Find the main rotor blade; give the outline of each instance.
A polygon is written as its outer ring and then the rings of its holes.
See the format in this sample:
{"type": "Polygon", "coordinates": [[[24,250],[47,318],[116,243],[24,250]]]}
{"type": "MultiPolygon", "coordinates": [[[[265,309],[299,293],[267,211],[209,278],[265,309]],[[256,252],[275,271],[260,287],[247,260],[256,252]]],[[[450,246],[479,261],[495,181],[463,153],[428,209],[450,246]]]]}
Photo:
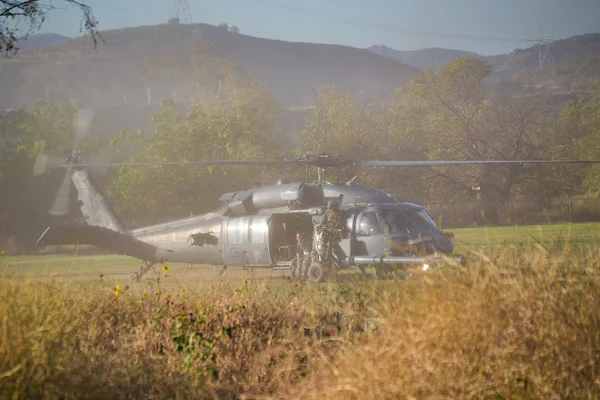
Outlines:
{"type": "Polygon", "coordinates": [[[471,164],[475,165],[494,164],[527,164],[560,163],[583,164],[587,164],[600,163],[600,160],[440,160],[418,161],[396,161],[359,160],[349,162],[350,165],[365,166],[431,166],[454,165],[466,165],[471,164]]]}
{"type": "Polygon", "coordinates": [[[68,214],[70,208],[71,188],[71,174],[70,170],[67,170],[60,187],[56,195],[53,203],[49,211],[50,214],[56,216],[62,216],[68,214]]]}
{"type": "Polygon", "coordinates": [[[91,109],[84,109],[86,108],[78,110],[77,117],[74,123],[75,133],[73,141],[72,149],[77,149],[90,129],[93,119],[94,115],[94,111],[91,109]]]}
{"type": "MultiPolygon", "coordinates": [[[[600,160],[442,160],[406,161],[394,160],[390,161],[368,160],[341,160],[339,165],[372,166],[430,166],[459,165],[508,164],[532,164],[555,163],[587,164],[600,163],[600,160]]],[[[313,164],[312,162],[305,160],[201,160],[199,161],[150,162],[126,163],[96,163],[79,164],[78,167],[107,167],[116,166],[118,167],[137,166],[179,165],[177,166],[196,165],[285,165],[294,164],[298,165],[313,164]]],[[[330,166],[335,166],[333,162],[330,166]]]]}
{"type": "Polygon", "coordinates": [[[304,164],[306,163],[298,160],[202,160],[198,161],[185,161],[163,162],[148,162],[126,163],[84,163],[76,165],[79,167],[108,167],[115,166],[119,167],[136,166],[148,166],[171,165],[185,166],[188,165],[271,165],[304,164]]]}

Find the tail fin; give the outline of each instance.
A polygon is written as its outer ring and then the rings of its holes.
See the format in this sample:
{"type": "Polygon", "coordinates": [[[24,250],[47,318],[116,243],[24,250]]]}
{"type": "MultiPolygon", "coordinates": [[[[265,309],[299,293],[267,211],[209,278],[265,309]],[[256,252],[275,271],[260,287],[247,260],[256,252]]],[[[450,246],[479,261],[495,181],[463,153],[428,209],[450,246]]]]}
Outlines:
{"type": "Polygon", "coordinates": [[[105,228],[121,233],[126,233],[127,229],[125,225],[118,216],[100,188],[89,175],[86,169],[77,169],[72,172],[71,178],[78,192],[78,200],[79,205],[88,225],[105,228]]]}

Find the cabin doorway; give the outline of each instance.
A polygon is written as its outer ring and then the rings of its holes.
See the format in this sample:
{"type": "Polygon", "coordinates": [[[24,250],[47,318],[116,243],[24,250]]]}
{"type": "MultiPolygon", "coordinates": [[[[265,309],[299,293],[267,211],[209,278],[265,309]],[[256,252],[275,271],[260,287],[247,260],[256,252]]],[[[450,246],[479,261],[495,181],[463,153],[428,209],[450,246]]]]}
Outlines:
{"type": "Polygon", "coordinates": [[[297,241],[296,236],[298,232],[308,239],[308,243],[312,243],[313,231],[314,227],[312,217],[307,213],[291,213],[289,214],[273,214],[269,223],[269,247],[271,250],[271,259],[276,263],[289,263],[296,256],[297,248],[297,241]]]}

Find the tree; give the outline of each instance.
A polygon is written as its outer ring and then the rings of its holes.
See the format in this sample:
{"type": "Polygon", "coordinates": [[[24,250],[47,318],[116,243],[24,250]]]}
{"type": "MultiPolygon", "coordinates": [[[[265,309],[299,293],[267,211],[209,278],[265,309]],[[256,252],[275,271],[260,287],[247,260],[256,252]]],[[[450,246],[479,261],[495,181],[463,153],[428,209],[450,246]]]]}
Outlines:
{"type": "MultiPolygon", "coordinates": [[[[416,134],[421,143],[416,153],[426,155],[428,159],[486,160],[495,159],[513,160],[541,158],[549,153],[549,128],[551,124],[544,104],[534,97],[520,96],[512,91],[489,96],[484,90],[483,81],[491,72],[491,66],[470,56],[460,56],[445,65],[438,72],[431,69],[426,70],[397,92],[396,99],[397,114],[407,114],[412,121],[410,130],[396,133],[398,140],[411,142],[416,134]]],[[[498,165],[451,166],[431,168],[424,177],[424,185],[429,193],[433,193],[437,201],[450,201],[474,199],[480,200],[486,219],[492,222],[498,222],[498,207],[509,201],[516,188],[530,177],[534,168],[524,164],[498,165]]]]}
{"type": "MultiPolygon", "coordinates": [[[[160,111],[151,118],[154,126],[151,132],[122,132],[112,143],[119,153],[119,159],[134,162],[176,161],[211,159],[236,159],[275,158],[281,154],[278,144],[281,129],[274,115],[276,107],[265,88],[250,80],[228,77],[223,83],[221,92],[204,98],[202,103],[195,104],[183,112],[177,112],[173,99],[162,100],[160,111]]],[[[211,210],[218,202],[219,195],[224,192],[252,188],[252,182],[260,182],[262,174],[270,169],[261,167],[233,166],[222,167],[206,166],[151,166],[133,168],[123,167],[111,185],[108,192],[114,200],[116,208],[130,218],[168,219],[211,210]]]]}
{"type": "MultiPolygon", "coordinates": [[[[579,155],[582,159],[587,159],[596,160],[600,159],[600,80],[591,80],[589,84],[587,92],[574,101],[569,102],[563,111],[562,116],[562,120],[567,126],[568,133],[573,141],[576,141],[579,155]]],[[[600,191],[600,165],[592,165],[586,169],[584,176],[584,187],[589,191],[600,191]]]]}
{"type": "MultiPolygon", "coordinates": [[[[348,158],[361,159],[381,159],[389,155],[388,149],[393,145],[389,139],[387,122],[384,118],[386,112],[383,106],[371,106],[370,102],[362,103],[346,92],[338,91],[332,86],[323,86],[318,88],[312,101],[314,109],[299,137],[299,153],[331,153],[348,158]]],[[[346,168],[342,170],[345,177],[349,179],[358,174],[362,184],[377,186],[395,192],[394,182],[390,177],[391,170],[384,168],[359,170],[355,168],[346,168]]]]}
{"type": "MultiPolygon", "coordinates": [[[[49,12],[57,7],[51,3],[46,3],[39,0],[0,0],[0,52],[7,54],[16,53],[17,49],[15,45],[18,40],[25,38],[31,33],[40,29],[43,24],[46,20],[49,12]],[[26,29],[22,29],[21,26],[26,26],[26,29]]],[[[97,28],[98,24],[93,14],[91,7],[80,1],[74,0],[59,0],[78,8],[82,14],[82,23],[81,30],[89,34],[93,41],[95,47],[100,36],[97,28]]]]}
{"type": "Polygon", "coordinates": [[[238,26],[234,25],[233,25],[229,27],[229,31],[234,33],[238,33],[240,32],[240,28],[238,26]]]}

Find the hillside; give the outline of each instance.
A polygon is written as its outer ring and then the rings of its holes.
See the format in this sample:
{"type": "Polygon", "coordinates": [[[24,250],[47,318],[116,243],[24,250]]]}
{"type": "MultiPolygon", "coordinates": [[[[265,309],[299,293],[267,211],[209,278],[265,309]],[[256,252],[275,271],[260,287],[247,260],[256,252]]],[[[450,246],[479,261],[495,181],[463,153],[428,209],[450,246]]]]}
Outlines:
{"type": "Polygon", "coordinates": [[[38,33],[29,35],[26,39],[18,40],[15,44],[18,50],[24,49],[33,48],[57,42],[58,42],[70,39],[68,37],[53,33],[38,33]]]}
{"type": "MultiPolygon", "coordinates": [[[[555,65],[566,63],[571,63],[574,65],[581,63],[585,63],[584,59],[595,54],[600,54],[600,33],[592,33],[555,41],[551,44],[548,55],[550,64],[555,65]]],[[[511,78],[521,71],[539,68],[539,45],[535,45],[526,49],[518,49],[510,53],[503,62],[495,65],[495,75],[502,78],[511,78]]],[[[593,68],[585,70],[592,73],[593,68]]]]}
{"type": "Polygon", "coordinates": [[[511,77],[511,82],[519,82],[533,88],[535,91],[553,94],[576,94],[586,90],[588,86],[590,79],[600,79],[600,52],[597,52],[541,68],[536,68],[526,69],[518,72],[511,77]]]}
{"type": "MultiPolygon", "coordinates": [[[[317,86],[331,83],[340,89],[355,93],[361,91],[373,99],[389,96],[397,86],[402,84],[418,70],[377,55],[365,49],[334,45],[289,42],[251,37],[206,24],[179,25],[174,23],[106,31],[102,33],[106,42],[95,51],[90,41],[80,38],[67,40],[21,51],[18,56],[0,63],[0,85],[5,89],[0,96],[0,108],[12,108],[41,99],[64,101],[75,98],[90,106],[115,105],[125,102],[147,102],[147,82],[140,82],[139,69],[146,59],[162,59],[162,79],[154,79],[152,91],[156,100],[170,96],[172,89],[172,78],[177,75],[179,81],[187,80],[188,85],[196,85],[196,76],[186,76],[180,65],[188,60],[182,60],[193,46],[211,44],[211,51],[228,60],[267,86],[278,100],[285,106],[301,106],[317,86]],[[175,58],[170,53],[179,54],[175,58]]],[[[216,78],[212,86],[218,87],[216,78]]]]}
{"type": "Polygon", "coordinates": [[[370,51],[388,58],[393,59],[410,66],[422,69],[431,67],[435,67],[443,65],[461,55],[471,55],[481,60],[495,64],[503,61],[507,55],[487,56],[483,56],[476,53],[460,50],[437,48],[428,48],[424,49],[403,51],[390,48],[384,45],[375,45],[368,48],[370,51]]]}

